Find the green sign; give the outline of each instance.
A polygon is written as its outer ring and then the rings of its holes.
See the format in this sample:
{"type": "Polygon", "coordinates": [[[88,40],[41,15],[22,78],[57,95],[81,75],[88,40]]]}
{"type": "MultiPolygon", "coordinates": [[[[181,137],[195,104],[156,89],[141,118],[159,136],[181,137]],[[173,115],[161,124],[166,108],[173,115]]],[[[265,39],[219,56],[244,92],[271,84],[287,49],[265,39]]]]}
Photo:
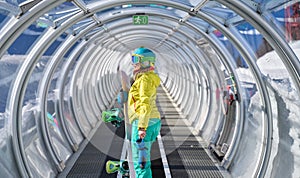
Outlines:
{"type": "Polygon", "coordinates": [[[148,23],[148,16],[146,15],[134,15],[133,18],[133,24],[136,25],[147,25],[148,23]]]}

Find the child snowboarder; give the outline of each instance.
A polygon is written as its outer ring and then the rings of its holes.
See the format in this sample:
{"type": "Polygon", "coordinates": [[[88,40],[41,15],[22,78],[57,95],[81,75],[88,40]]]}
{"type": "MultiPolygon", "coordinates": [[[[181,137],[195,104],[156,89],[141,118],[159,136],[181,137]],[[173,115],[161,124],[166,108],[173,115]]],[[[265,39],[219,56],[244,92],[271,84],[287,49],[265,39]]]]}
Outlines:
{"type": "Polygon", "coordinates": [[[150,50],[144,47],[140,47],[133,52],[132,59],[132,64],[134,68],[133,75],[134,82],[132,85],[128,94],[128,114],[130,122],[132,125],[132,155],[134,164],[134,168],[136,173],[136,177],[151,178],[152,176],[150,154],[152,144],[156,139],[160,131],[161,125],[160,114],[156,105],[156,101],[157,89],[160,83],[160,79],[158,75],[154,72],[154,66],[156,58],[154,53],[150,50]]]}

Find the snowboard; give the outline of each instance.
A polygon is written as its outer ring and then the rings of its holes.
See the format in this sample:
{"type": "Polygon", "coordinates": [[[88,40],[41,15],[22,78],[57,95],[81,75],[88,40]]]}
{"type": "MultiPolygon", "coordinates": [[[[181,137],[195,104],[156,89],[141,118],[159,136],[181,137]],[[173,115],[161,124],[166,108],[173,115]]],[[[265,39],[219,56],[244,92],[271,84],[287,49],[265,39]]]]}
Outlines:
{"type": "Polygon", "coordinates": [[[112,111],[106,113],[107,118],[104,118],[106,117],[102,115],[102,119],[106,122],[111,122],[114,126],[119,127],[121,122],[124,121],[125,133],[125,138],[122,151],[121,159],[120,161],[116,160],[108,160],[106,163],[106,172],[109,174],[118,172],[118,173],[122,175],[122,177],[129,177],[133,178],[136,176],[135,175],[132,158],[132,153],[130,139],[131,141],[131,127],[128,116],[127,103],[128,93],[130,89],[131,85],[130,82],[130,78],[124,71],[120,70],[119,73],[121,80],[121,84],[122,88],[118,95],[117,99],[119,104],[123,105],[122,111],[124,117],[120,117],[120,110],[116,109],[112,111]]]}

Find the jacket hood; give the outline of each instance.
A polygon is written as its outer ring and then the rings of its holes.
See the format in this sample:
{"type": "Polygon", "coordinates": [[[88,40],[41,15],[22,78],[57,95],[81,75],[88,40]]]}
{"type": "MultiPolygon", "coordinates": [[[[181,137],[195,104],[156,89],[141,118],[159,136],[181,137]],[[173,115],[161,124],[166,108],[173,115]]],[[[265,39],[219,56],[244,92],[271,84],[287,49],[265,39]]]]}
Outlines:
{"type": "Polygon", "coordinates": [[[148,71],[146,75],[150,78],[149,79],[153,81],[153,84],[156,86],[154,87],[158,87],[160,84],[160,79],[158,75],[152,71],[149,72],[148,71]]]}

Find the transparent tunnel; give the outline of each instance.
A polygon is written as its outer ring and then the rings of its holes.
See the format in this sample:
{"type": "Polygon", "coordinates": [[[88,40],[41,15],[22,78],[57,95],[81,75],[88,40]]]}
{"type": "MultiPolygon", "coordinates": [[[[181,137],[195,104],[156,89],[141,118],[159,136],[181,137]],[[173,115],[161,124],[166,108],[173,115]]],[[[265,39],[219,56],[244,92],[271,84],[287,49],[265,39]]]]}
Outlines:
{"type": "Polygon", "coordinates": [[[101,152],[100,165],[109,157],[119,159],[112,150],[114,142],[124,142],[117,129],[101,121],[101,113],[114,107],[121,85],[120,70],[132,77],[131,55],[134,49],[143,46],[153,50],[157,56],[156,71],[162,81],[159,90],[159,104],[164,125],[169,127],[161,131],[160,148],[164,148],[164,154],[156,157],[165,157],[163,164],[158,170],[162,170],[165,177],[232,177],[300,178],[300,172],[300,49],[300,0],[275,0],[107,0],[73,0],[69,1],[57,0],[0,0],[0,157],[0,177],[72,177],[71,172],[75,169],[89,173],[73,175],[73,177],[108,177],[91,171],[95,170],[101,172],[104,166],[79,168],[74,167],[79,159],[88,159],[83,152],[88,149],[101,152]],[[207,167],[200,165],[204,158],[212,161],[212,166],[207,167]],[[183,125],[190,130],[187,134],[180,135],[183,125]],[[183,164],[177,166],[173,163],[177,158],[183,164]],[[170,148],[169,139],[172,137],[174,147],[170,148]],[[209,156],[198,156],[202,152],[209,156]]]}

